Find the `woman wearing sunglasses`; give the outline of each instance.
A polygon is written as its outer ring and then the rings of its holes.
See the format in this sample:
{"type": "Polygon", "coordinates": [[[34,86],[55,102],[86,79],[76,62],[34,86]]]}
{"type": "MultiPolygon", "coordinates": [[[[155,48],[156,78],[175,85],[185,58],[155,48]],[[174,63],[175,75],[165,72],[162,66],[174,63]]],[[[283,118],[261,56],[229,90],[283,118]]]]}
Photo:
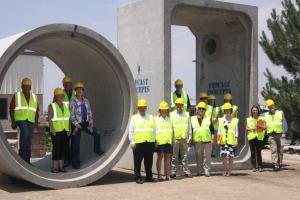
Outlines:
{"type": "Polygon", "coordinates": [[[169,176],[170,166],[170,159],[171,149],[174,143],[174,139],[173,128],[171,121],[171,119],[169,113],[169,107],[167,103],[165,102],[161,102],[159,106],[158,115],[158,117],[155,117],[155,130],[156,132],[155,147],[157,150],[157,165],[158,179],[159,181],[163,180],[161,173],[161,171],[162,161],[164,157],[164,163],[166,175],[166,180],[171,180],[173,179],[169,176]]]}

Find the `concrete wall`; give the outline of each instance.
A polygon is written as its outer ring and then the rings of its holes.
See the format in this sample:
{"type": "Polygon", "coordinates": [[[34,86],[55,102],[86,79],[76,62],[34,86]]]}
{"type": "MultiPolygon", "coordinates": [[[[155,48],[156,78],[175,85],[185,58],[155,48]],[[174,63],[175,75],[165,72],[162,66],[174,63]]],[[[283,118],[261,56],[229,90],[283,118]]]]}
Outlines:
{"type": "MultiPolygon", "coordinates": [[[[147,79],[147,84],[142,86],[148,86],[150,91],[138,93],[138,98],[145,98],[148,102],[148,113],[156,115],[159,103],[164,100],[170,103],[171,84],[171,25],[188,26],[196,37],[197,71],[197,78],[196,88],[198,97],[200,92],[209,90],[209,83],[222,82],[230,82],[229,86],[224,88],[231,90],[234,100],[234,104],[239,106],[239,117],[241,122],[239,127],[240,133],[238,152],[238,156],[235,160],[234,168],[246,168],[250,167],[249,160],[249,149],[248,145],[245,141],[245,118],[248,116],[250,108],[257,98],[257,62],[258,58],[257,49],[258,12],[256,7],[213,1],[189,0],[144,0],[118,8],[118,48],[125,58],[136,80],[137,79],[147,79]],[[214,55],[207,56],[202,53],[202,44],[210,39],[209,36],[213,36],[217,42],[216,49],[214,55]],[[239,24],[237,26],[233,20],[239,24]]],[[[129,147],[123,158],[117,166],[133,169],[133,163],[132,152],[129,147]]],[[[217,170],[222,168],[220,157],[213,159],[213,170],[217,170]]],[[[190,167],[195,172],[195,159],[193,153],[189,153],[190,167]]],[[[219,106],[222,102],[223,94],[217,95],[219,106]]],[[[136,85],[138,89],[142,85],[136,85]]]]}

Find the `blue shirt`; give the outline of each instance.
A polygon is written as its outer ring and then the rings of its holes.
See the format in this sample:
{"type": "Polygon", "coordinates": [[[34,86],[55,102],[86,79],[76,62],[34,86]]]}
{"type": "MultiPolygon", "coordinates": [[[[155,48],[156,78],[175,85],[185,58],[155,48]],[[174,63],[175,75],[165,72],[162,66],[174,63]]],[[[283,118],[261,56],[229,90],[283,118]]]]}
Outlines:
{"type": "Polygon", "coordinates": [[[83,120],[86,120],[87,114],[87,110],[85,104],[81,104],[80,107],[81,105],[81,115],[83,120]]]}

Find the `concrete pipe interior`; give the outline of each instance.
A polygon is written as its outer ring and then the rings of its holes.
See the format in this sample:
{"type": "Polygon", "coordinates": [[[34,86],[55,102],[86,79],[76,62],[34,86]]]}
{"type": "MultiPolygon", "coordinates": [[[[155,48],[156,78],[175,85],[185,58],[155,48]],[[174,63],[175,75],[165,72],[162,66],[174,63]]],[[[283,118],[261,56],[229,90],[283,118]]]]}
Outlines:
{"type": "MultiPolygon", "coordinates": [[[[75,171],[70,165],[67,169],[69,173],[63,174],[54,174],[49,171],[52,165],[52,155],[48,156],[34,163],[34,167],[32,167],[19,158],[19,157],[10,147],[1,128],[1,146],[0,167],[1,171],[13,177],[29,181],[42,186],[52,188],[78,187],[88,184],[100,178],[108,172],[119,160],[127,148],[129,143],[126,135],[129,118],[135,108],[137,97],[135,86],[131,72],[127,64],[119,52],[113,45],[100,35],[86,28],[68,24],[55,24],[42,27],[20,34],[20,36],[11,36],[17,38],[8,47],[0,59],[0,81],[1,83],[9,67],[19,54],[26,49],[41,53],[53,61],[67,75],[73,78],[73,85],[80,80],[85,86],[84,96],[90,101],[93,113],[94,125],[101,131],[101,144],[102,148],[106,153],[100,157],[93,152],[94,141],[93,137],[83,132],[81,136],[81,145],[80,149],[81,169],[75,171]]],[[[58,83],[51,83],[61,87],[62,82],[58,83]]]]}

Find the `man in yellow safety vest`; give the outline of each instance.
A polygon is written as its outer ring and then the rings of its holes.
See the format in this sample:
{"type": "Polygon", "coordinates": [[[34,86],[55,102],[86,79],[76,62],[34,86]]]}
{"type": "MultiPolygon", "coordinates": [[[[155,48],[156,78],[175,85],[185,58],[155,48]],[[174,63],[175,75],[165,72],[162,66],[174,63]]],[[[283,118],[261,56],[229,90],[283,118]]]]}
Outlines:
{"type": "Polygon", "coordinates": [[[153,178],[152,172],[153,156],[155,145],[154,124],[154,120],[152,115],[146,114],[147,108],[147,103],[145,99],[140,99],[137,104],[139,113],[135,115],[131,118],[129,130],[129,138],[134,157],[134,178],[137,184],[144,184],[140,173],[141,169],[141,163],[144,158],[144,162],[146,174],[145,182],[155,182],[153,178]]]}
{"type": "Polygon", "coordinates": [[[264,121],[265,121],[267,128],[267,133],[269,137],[270,148],[271,152],[271,158],[274,165],[273,171],[278,171],[280,170],[282,166],[283,152],[283,148],[281,148],[281,139],[285,139],[288,128],[288,127],[283,111],[277,110],[275,108],[275,104],[273,100],[270,99],[266,101],[266,106],[268,107],[269,111],[270,112],[265,113],[264,121]]]}
{"type": "Polygon", "coordinates": [[[184,91],[182,90],[183,86],[183,82],[179,79],[175,81],[175,85],[176,91],[172,92],[171,95],[171,112],[175,111],[176,109],[175,103],[176,99],[181,98],[183,99],[184,103],[182,110],[184,111],[188,111],[189,112],[191,106],[188,94],[184,91]]]}
{"type": "MultiPolygon", "coordinates": [[[[65,76],[63,79],[64,95],[63,103],[64,102],[68,103],[68,107],[70,110],[70,102],[75,96],[75,91],[72,87],[72,80],[69,76],[65,76]]],[[[65,149],[64,152],[64,163],[63,167],[67,167],[71,162],[71,147],[70,143],[71,137],[69,136],[67,136],[65,149]]],[[[72,123],[72,129],[76,129],[75,128],[72,123]]]]}
{"type": "Polygon", "coordinates": [[[28,163],[30,164],[31,150],[31,141],[32,135],[34,128],[38,129],[38,116],[39,109],[37,95],[30,92],[32,84],[30,78],[24,78],[21,84],[22,92],[16,92],[13,97],[10,106],[10,115],[12,124],[11,125],[14,130],[19,126],[20,131],[19,152],[19,156],[28,163]]]}
{"type": "Polygon", "coordinates": [[[173,149],[173,154],[171,164],[171,173],[170,177],[175,179],[177,169],[179,152],[180,152],[182,161],[183,170],[187,178],[192,178],[192,176],[188,167],[188,162],[187,153],[189,145],[191,141],[191,125],[190,120],[189,113],[183,110],[184,102],[183,98],[179,98],[175,100],[176,110],[171,113],[171,122],[173,126],[175,143],[173,149]]]}

